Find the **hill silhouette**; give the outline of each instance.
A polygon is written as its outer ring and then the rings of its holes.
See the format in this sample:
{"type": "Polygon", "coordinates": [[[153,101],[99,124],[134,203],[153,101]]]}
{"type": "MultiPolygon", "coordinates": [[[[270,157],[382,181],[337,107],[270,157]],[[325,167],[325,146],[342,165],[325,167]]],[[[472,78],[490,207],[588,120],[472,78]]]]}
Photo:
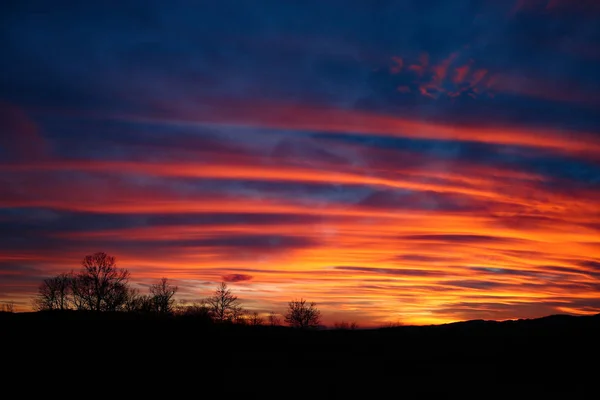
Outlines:
{"type": "MultiPolygon", "coordinates": [[[[349,330],[305,330],[280,327],[208,323],[202,319],[166,316],[67,311],[59,312],[3,313],[0,318],[4,339],[19,355],[10,363],[16,368],[39,365],[50,359],[56,366],[91,356],[95,368],[131,368],[140,373],[151,366],[170,369],[181,368],[184,375],[190,373],[190,363],[210,374],[240,375],[235,380],[252,381],[291,379],[292,371],[304,371],[308,379],[316,379],[338,395],[354,393],[353,385],[367,386],[376,391],[400,385],[416,385],[427,391],[457,384],[472,390],[474,385],[490,388],[517,390],[534,389],[537,393],[558,391],[558,385],[571,391],[588,382],[595,373],[600,329],[600,315],[588,316],[553,315],[541,318],[501,321],[475,320],[438,325],[349,330]],[[567,382],[578,382],[577,387],[570,386],[567,382]]],[[[256,389],[246,388],[246,394],[256,389]]]]}

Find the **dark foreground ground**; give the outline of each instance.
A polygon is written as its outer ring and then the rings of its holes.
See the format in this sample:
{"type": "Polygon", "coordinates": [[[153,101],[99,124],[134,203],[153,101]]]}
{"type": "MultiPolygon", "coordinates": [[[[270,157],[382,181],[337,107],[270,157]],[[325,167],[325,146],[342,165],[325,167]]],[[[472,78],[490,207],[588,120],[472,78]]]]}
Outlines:
{"type": "MultiPolygon", "coordinates": [[[[112,315],[23,313],[0,315],[0,337],[3,343],[2,364],[18,375],[34,381],[68,381],[71,392],[89,397],[108,388],[127,386],[137,399],[145,390],[157,397],[165,390],[176,391],[183,387],[192,388],[194,398],[216,397],[243,396],[247,397],[312,398],[402,398],[416,398],[433,391],[452,397],[498,398],[502,392],[518,398],[534,398],[560,393],[576,398],[598,398],[600,378],[600,315],[589,317],[554,316],[539,319],[501,322],[475,321],[428,327],[405,327],[348,331],[300,331],[279,327],[212,326],[190,318],[162,319],[119,314],[112,315]],[[84,385],[82,393],[77,385],[84,385]]],[[[33,391],[47,388],[47,384],[30,386],[33,391]]]]}

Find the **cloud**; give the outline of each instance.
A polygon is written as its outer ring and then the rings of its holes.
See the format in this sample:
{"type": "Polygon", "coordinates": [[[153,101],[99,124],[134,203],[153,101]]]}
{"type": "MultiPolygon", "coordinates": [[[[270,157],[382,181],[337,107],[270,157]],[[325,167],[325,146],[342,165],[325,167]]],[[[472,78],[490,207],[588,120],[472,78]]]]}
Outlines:
{"type": "Polygon", "coordinates": [[[508,285],[497,282],[489,281],[466,280],[464,281],[446,281],[443,283],[450,286],[454,286],[460,288],[482,290],[489,290],[498,289],[502,287],[506,287],[508,285]]]}
{"type": "MultiPolygon", "coordinates": [[[[131,252],[141,252],[150,247],[155,251],[159,249],[173,251],[183,251],[195,249],[209,249],[225,253],[236,249],[242,252],[255,252],[259,253],[280,252],[290,251],[294,249],[315,246],[315,240],[309,237],[294,236],[278,234],[268,235],[258,233],[238,235],[234,234],[228,235],[220,235],[212,234],[204,235],[200,232],[195,235],[188,235],[178,238],[174,235],[158,234],[154,236],[150,235],[130,236],[128,239],[126,230],[122,236],[118,235],[95,238],[91,235],[85,238],[72,235],[70,240],[73,244],[85,240],[86,247],[92,246],[96,248],[102,248],[109,247],[131,252]]],[[[47,240],[48,244],[60,240],[56,238],[52,240],[47,240]]]]}
{"type": "Polygon", "coordinates": [[[431,242],[464,243],[484,244],[489,243],[510,242],[521,241],[520,239],[510,238],[504,238],[495,236],[481,235],[467,235],[457,234],[445,235],[434,234],[430,235],[410,235],[402,236],[401,239],[404,240],[414,241],[431,242]]]}
{"type": "Polygon", "coordinates": [[[478,201],[467,196],[439,193],[434,190],[428,191],[418,191],[414,190],[400,191],[387,191],[379,190],[369,194],[360,201],[361,206],[370,208],[391,210],[395,209],[399,210],[403,209],[408,210],[412,209],[449,211],[460,212],[486,212],[489,208],[489,202],[485,201],[478,201]]]}
{"type": "Polygon", "coordinates": [[[418,254],[403,254],[395,257],[395,259],[403,261],[414,262],[421,262],[425,263],[434,262],[443,262],[448,260],[448,258],[443,256],[424,255],[418,254]]]}
{"type": "Polygon", "coordinates": [[[503,145],[514,145],[547,149],[562,153],[586,153],[600,148],[600,140],[592,134],[584,132],[577,132],[577,140],[573,140],[560,131],[549,128],[544,129],[543,141],[541,129],[510,126],[500,127],[481,126],[477,127],[439,122],[426,122],[419,119],[403,118],[365,111],[297,105],[292,103],[271,103],[260,101],[249,102],[230,100],[207,99],[199,104],[195,112],[182,112],[173,108],[158,111],[149,115],[106,115],[100,118],[127,122],[163,125],[176,125],[187,124],[191,126],[213,125],[307,131],[318,131],[349,134],[378,135],[394,137],[421,138],[444,140],[470,141],[503,145]]]}
{"type": "Polygon", "coordinates": [[[513,9],[513,13],[522,12],[528,12],[547,13],[551,15],[555,13],[573,12],[581,14],[582,13],[596,12],[600,11],[600,7],[596,1],[592,0],[583,0],[575,2],[567,0],[517,0],[513,9]]]}
{"type": "MultiPolygon", "coordinates": [[[[425,63],[417,61],[400,75],[401,71],[393,66],[397,57],[392,57],[392,68],[390,66],[391,82],[397,82],[397,91],[405,95],[416,95],[435,100],[446,99],[452,103],[462,101],[467,97],[490,103],[498,95],[522,96],[548,102],[573,103],[593,109],[600,107],[597,94],[600,88],[594,79],[587,84],[579,77],[570,81],[546,71],[535,71],[531,68],[514,72],[508,72],[470,57],[470,48],[464,48],[440,59],[435,63],[425,63]]],[[[572,46],[564,50],[573,53],[572,46]]],[[[579,52],[589,53],[584,47],[579,52]]]]}
{"type": "Polygon", "coordinates": [[[5,160],[13,160],[18,161],[43,159],[48,155],[49,149],[48,143],[42,135],[38,126],[27,114],[23,109],[14,105],[4,102],[0,100],[0,131],[3,133],[0,136],[0,152],[5,160]]]}
{"type": "Polygon", "coordinates": [[[587,268],[600,272],[600,262],[596,261],[583,261],[578,264],[580,265],[586,268],[587,268]]]}
{"type": "Polygon", "coordinates": [[[487,88],[493,93],[502,93],[519,95],[554,102],[578,103],[596,110],[600,106],[600,102],[598,99],[598,89],[586,87],[580,83],[541,77],[537,76],[524,76],[522,75],[514,76],[503,74],[496,74],[489,79],[486,83],[487,88]]]}
{"type": "Polygon", "coordinates": [[[347,266],[336,266],[335,269],[340,270],[360,272],[375,274],[391,275],[410,276],[442,276],[445,274],[443,272],[437,271],[414,269],[402,269],[380,268],[369,267],[347,266]]]}
{"type": "Polygon", "coordinates": [[[227,274],[229,275],[225,275],[222,277],[223,281],[228,282],[234,283],[238,282],[249,281],[253,279],[253,276],[249,275],[241,274],[227,274]]]}

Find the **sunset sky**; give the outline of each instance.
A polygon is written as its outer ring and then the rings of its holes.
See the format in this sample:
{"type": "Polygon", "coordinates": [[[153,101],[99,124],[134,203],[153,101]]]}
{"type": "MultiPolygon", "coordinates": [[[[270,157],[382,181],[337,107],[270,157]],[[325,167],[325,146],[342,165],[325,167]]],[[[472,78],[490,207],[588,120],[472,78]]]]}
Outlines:
{"type": "Polygon", "coordinates": [[[592,0],[476,0],[354,1],[343,0],[95,1],[2,1],[0,21],[0,302],[14,301],[18,311],[29,311],[39,283],[48,276],[79,269],[82,257],[101,250],[117,257],[117,265],[131,271],[131,283],[142,290],[165,275],[179,286],[178,299],[194,300],[206,296],[225,280],[249,310],[283,312],[288,301],[300,297],[317,303],[327,324],[343,320],[370,327],[398,321],[414,324],[442,323],[470,319],[505,319],[538,317],[556,313],[587,314],[600,313],[600,2],[592,0]]]}

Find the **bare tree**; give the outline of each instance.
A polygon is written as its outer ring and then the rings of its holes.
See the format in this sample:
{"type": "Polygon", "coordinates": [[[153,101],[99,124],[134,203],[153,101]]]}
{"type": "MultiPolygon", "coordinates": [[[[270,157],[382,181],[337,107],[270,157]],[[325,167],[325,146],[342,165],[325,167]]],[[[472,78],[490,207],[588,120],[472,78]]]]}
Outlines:
{"type": "Polygon", "coordinates": [[[82,262],[83,271],[78,274],[73,281],[72,288],[73,295],[77,308],[95,311],[116,311],[124,308],[126,304],[129,292],[128,287],[129,271],[117,268],[114,257],[108,255],[102,251],[94,254],[85,256],[82,262]]]}
{"type": "Polygon", "coordinates": [[[279,326],[281,325],[281,321],[279,317],[275,312],[271,311],[268,317],[268,321],[270,326],[279,326]]]}
{"type": "Polygon", "coordinates": [[[39,287],[37,296],[34,300],[34,308],[39,311],[54,310],[66,310],[71,308],[72,280],[72,275],[63,273],[54,277],[45,279],[39,287]]]}
{"type": "Polygon", "coordinates": [[[173,298],[178,289],[178,287],[170,284],[168,279],[163,277],[157,284],[153,284],[150,288],[150,292],[152,296],[152,300],[154,304],[156,313],[164,315],[173,313],[174,298],[173,298]]]}
{"type": "Polygon", "coordinates": [[[258,312],[255,311],[250,315],[248,319],[248,323],[253,326],[260,326],[264,324],[264,319],[260,316],[258,312]]]}
{"type": "Polygon", "coordinates": [[[208,305],[213,319],[218,322],[234,322],[243,311],[243,310],[238,300],[237,296],[234,296],[223,281],[218,287],[213,295],[206,299],[208,305]]]}
{"type": "Polygon", "coordinates": [[[290,301],[288,304],[288,309],[285,316],[285,322],[289,324],[290,326],[298,328],[313,328],[319,325],[321,317],[320,311],[316,307],[316,303],[312,302],[308,305],[304,299],[290,301]]]}

